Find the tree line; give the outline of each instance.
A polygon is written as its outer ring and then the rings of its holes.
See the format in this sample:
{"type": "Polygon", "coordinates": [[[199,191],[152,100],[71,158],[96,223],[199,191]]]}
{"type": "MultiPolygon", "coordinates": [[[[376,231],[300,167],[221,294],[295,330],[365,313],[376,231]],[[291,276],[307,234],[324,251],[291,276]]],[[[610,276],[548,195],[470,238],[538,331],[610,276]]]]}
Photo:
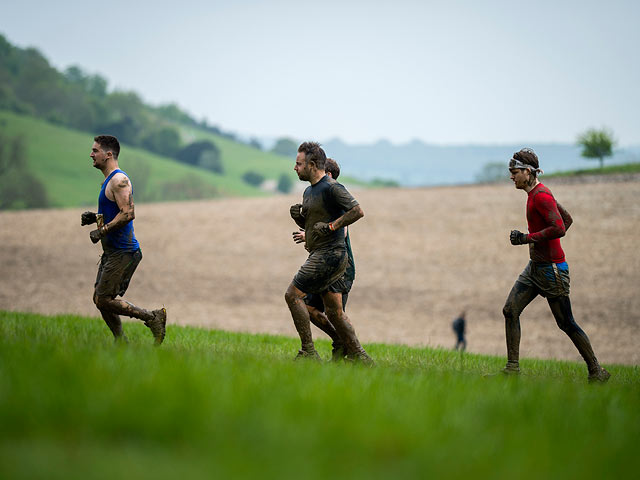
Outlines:
{"type": "Polygon", "coordinates": [[[35,48],[22,49],[11,44],[0,34],[0,108],[44,119],[52,123],[83,131],[115,135],[123,142],[176,160],[220,173],[224,171],[219,149],[212,141],[206,140],[183,144],[177,124],[195,127],[238,142],[235,135],[210,125],[204,120],[199,122],[174,104],[155,106],[146,105],[136,92],[118,91],[109,91],[107,79],[99,75],[87,73],[77,66],[72,66],[61,72],[51,66],[45,57],[35,48]]]}

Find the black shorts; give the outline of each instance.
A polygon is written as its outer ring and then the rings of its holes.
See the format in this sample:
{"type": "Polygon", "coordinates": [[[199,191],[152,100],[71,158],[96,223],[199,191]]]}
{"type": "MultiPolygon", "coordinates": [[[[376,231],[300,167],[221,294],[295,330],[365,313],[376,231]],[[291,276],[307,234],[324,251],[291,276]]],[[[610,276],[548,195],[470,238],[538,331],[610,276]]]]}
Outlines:
{"type": "Polygon", "coordinates": [[[300,290],[305,293],[321,294],[327,291],[342,293],[347,293],[347,286],[344,280],[344,274],[348,261],[347,253],[344,247],[316,250],[311,253],[306,261],[301,267],[293,279],[293,285],[300,290]]]}
{"type": "MultiPolygon", "coordinates": [[[[324,305],[323,301],[322,294],[308,294],[304,297],[304,301],[306,305],[314,308],[324,313],[324,305]]],[[[342,306],[343,312],[346,308],[346,306],[348,299],[349,293],[345,291],[342,295],[342,306]]]]}
{"type": "Polygon", "coordinates": [[[123,296],[127,289],[131,278],[142,258],[142,254],[140,249],[133,252],[127,251],[116,251],[107,253],[103,253],[97,275],[95,285],[95,295],[103,297],[115,298],[117,296],[123,296]]]}

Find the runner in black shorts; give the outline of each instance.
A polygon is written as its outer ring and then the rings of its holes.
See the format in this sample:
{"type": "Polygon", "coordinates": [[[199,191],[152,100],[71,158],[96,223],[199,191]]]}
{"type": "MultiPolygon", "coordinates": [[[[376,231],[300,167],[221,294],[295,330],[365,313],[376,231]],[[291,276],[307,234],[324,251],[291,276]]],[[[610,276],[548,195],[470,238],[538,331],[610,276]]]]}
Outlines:
{"type": "MultiPolygon", "coordinates": [[[[346,353],[340,337],[324,312],[324,305],[321,295],[309,293],[305,296],[304,300],[310,315],[311,323],[324,332],[332,339],[332,360],[339,361],[343,359],[346,353]]],[[[355,264],[351,247],[348,226],[345,229],[345,243],[347,251],[348,261],[344,276],[346,291],[342,293],[342,303],[343,311],[346,311],[346,306],[351,288],[355,278],[355,264]]],[[[340,174],[340,168],[336,161],[331,158],[327,158],[325,162],[325,173],[332,179],[337,180],[340,174]]],[[[293,233],[293,238],[295,243],[305,243],[305,232],[302,227],[300,230],[293,233]]]]}
{"type": "Polygon", "coordinates": [[[302,205],[296,204],[291,207],[290,214],[298,226],[305,229],[305,247],[311,254],[295,276],[285,295],[286,302],[291,312],[296,329],[301,339],[301,348],[296,358],[307,357],[319,359],[319,355],[315,349],[311,333],[309,313],[303,300],[307,293],[321,294],[327,317],[336,330],[343,343],[348,359],[358,360],[368,364],[374,363],[361,346],[354,330],[342,308],[342,293],[348,291],[344,276],[348,261],[346,249],[344,228],[363,217],[364,213],[358,203],[343,186],[327,176],[324,171],[326,156],[319,144],[315,142],[305,142],[299,146],[295,168],[300,180],[309,181],[311,185],[304,192],[302,205]]]}

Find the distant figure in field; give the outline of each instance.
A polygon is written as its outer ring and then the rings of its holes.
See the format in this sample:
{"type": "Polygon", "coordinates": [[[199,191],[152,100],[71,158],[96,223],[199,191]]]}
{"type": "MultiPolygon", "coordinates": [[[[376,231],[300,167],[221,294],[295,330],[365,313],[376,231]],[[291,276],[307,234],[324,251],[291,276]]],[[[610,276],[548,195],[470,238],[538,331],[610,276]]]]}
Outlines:
{"type": "Polygon", "coordinates": [[[119,314],[142,320],[151,331],[157,345],[161,344],[165,336],[166,310],[162,308],[153,311],[145,310],[115,297],[125,294],[133,274],[142,258],[141,249],[134,233],[133,222],[135,216],[131,182],[125,172],[119,169],[118,162],[120,146],[116,137],[105,135],[95,136],[90,155],[94,167],[102,171],[105,177],[98,199],[98,212],[84,212],[81,216],[81,225],[88,225],[96,223],[98,228],[90,232],[89,236],[93,243],[101,242],[103,252],[95,284],[93,299],[105,322],[113,334],[116,341],[127,341],[119,314]]]}
{"type": "Polygon", "coordinates": [[[320,359],[313,342],[310,324],[310,315],[303,299],[308,293],[321,295],[326,315],[342,341],[348,359],[361,361],[366,364],[374,363],[362,347],[343,309],[342,294],[347,292],[344,275],[348,262],[348,257],[346,249],[344,228],[363,217],[364,213],[356,200],[343,186],[325,174],[326,154],[317,142],[304,142],[299,146],[294,169],[301,181],[309,181],[310,185],[303,194],[303,203],[292,205],[290,209],[290,215],[299,227],[305,230],[305,247],[310,253],[308,258],[294,277],[285,294],[285,298],[301,341],[301,348],[296,358],[305,358],[320,359]]]}
{"type": "Polygon", "coordinates": [[[508,362],[502,372],[509,374],[519,373],[519,347],[521,334],[519,317],[524,308],[538,295],[546,296],[549,306],[559,328],[567,334],[587,364],[589,381],[606,382],[610,376],[609,372],[601,367],[594,353],[588,336],[577,324],[573,318],[569,296],[570,290],[569,268],[559,240],[571,225],[573,220],[567,211],[558,204],[549,189],[536,178],[541,171],[538,158],[532,149],[525,148],[514,154],[509,163],[509,171],[516,188],[523,190],[528,194],[526,212],[529,233],[525,234],[517,230],[511,230],[510,241],[512,245],[529,244],[530,261],[515,283],[506,301],[503,311],[505,319],[508,362]]]}
{"type": "MultiPolygon", "coordinates": [[[[310,319],[313,324],[328,335],[332,340],[332,360],[337,361],[342,360],[346,354],[343,343],[334,327],[324,312],[324,305],[321,295],[309,293],[305,296],[304,300],[310,315],[310,319]]],[[[355,278],[355,264],[351,247],[348,226],[345,229],[345,242],[348,258],[348,263],[343,277],[346,287],[346,292],[342,293],[342,307],[345,312],[349,294],[355,278]]],[[[340,168],[337,162],[331,158],[327,158],[325,164],[325,172],[329,178],[337,180],[340,174],[340,168]]],[[[298,244],[305,242],[305,230],[301,228],[293,233],[294,242],[298,244]]]]}
{"type": "Polygon", "coordinates": [[[467,312],[463,311],[452,323],[452,328],[455,333],[457,337],[456,344],[454,348],[456,350],[460,349],[462,351],[466,351],[466,341],[465,337],[466,323],[465,317],[467,312]]]}

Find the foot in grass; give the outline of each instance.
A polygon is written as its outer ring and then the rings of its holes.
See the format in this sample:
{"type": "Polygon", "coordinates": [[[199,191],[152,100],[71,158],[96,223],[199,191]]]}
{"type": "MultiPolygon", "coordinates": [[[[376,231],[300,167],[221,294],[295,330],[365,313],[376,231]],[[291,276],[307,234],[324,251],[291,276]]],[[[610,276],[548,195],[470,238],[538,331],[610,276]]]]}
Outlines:
{"type": "Polygon", "coordinates": [[[321,359],[321,358],[318,353],[315,349],[311,350],[301,350],[303,349],[299,350],[295,358],[294,359],[295,361],[302,360],[311,360],[319,362],[323,361],[321,359]]]}
{"type": "Polygon", "coordinates": [[[608,381],[611,375],[605,368],[599,367],[599,369],[593,373],[589,373],[588,378],[589,383],[604,383],[608,381]]]}
{"type": "Polygon", "coordinates": [[[338,362],[343,361],[346,355],[345,349],[343,345],[341,344],[337,344],[334,342],[332,346],[332,354],[331,361],[334,362],[338,362]]]}
{"type": "Polygon", "coordinates": [[[145,324],[151,331],[154,337],[156,345],[161,345],[165,337],[166,325],[167,313],[165,307],[157,310],[152,311],[153,315],[154,315],[153,319],[146,321],[145,324]]]}
{"type": "Polygon", "coordinates": [[[513,375],[520,375],[520,371],[519,364],[510,362],[508,362],[504,368],[501,370],[502,374],[510,376],[513,375]]]}
{"type": "Polygon", "coordinates": [[[346,360],[353,363],[358,363],[367,366],[371,367],[375,366],[375,361],[363,350],[358,350],[360,351],[353,352],[346,355],[346,360]]]}

